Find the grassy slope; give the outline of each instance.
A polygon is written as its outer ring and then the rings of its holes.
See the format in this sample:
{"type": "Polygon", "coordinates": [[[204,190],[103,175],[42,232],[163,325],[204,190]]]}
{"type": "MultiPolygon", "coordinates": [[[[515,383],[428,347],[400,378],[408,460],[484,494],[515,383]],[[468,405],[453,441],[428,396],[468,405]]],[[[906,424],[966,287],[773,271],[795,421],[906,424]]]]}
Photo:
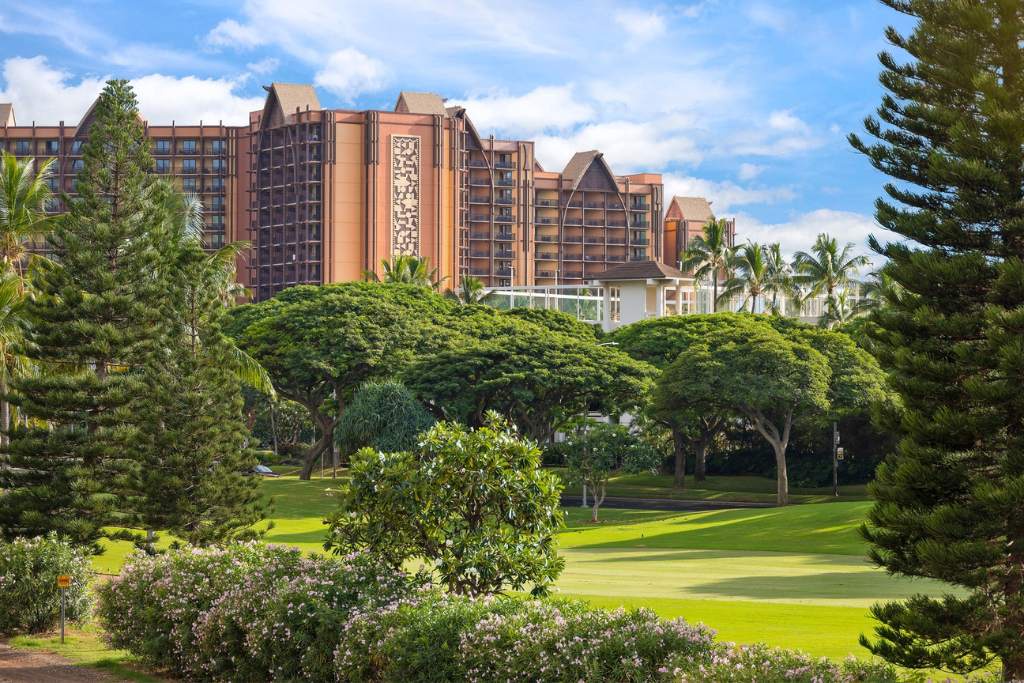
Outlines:
{"type": "MultiPolygon", "coordinates": [[[[570,507],[567,527],[558,537],[568,567],[559,582],[560,594],[584,598],[602,606],[648,606],[665,617],[683,616],[692,621],[702,621],[717,629],[723,639],[739,642],[761,641],[833,657],[864,653],[856,643],[857,636],[872,629],[866,607],[876,600],[938,590],[936,584],[895,579],[867,564],[857,528],[870,504],[866,502],[836,502],[775,509],[731,510],[691,513],[605,509],[599,525],[589,523],[589,511],[570,507]]],[[[267,535],[267,541],[295,545],[309,552],[319,552],[326,531],[321,519],[334,507],[337,482],[329,478],[300,482],[293,477],[265,480],[265,491],[274,498],[273,527],[267,535]]],[[[127,547],[116,545],[96,562],[102,571],[117,571],[127,547]]],[[[760,487],[764,482],[752,478],[736,486],[760,487]]]]}

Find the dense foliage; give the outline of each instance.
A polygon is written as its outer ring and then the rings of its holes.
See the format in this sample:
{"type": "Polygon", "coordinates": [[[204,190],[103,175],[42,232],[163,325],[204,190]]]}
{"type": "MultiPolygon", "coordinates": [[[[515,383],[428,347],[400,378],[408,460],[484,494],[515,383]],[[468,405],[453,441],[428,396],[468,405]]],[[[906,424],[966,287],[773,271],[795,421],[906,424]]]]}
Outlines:
{"type": "Polygon", "coordinates": [[[230,681],[244,683],[270,680],[420,682],[524,680],[565,683],[580,681],[702,681],[895,682],[893,670],[874,664],[853,661],[840,665],[810,659],[797,653],[755,646],[738,648],[716,642],[710,629],[678,619],[662,620],[649,610],[609,611],[592,608],[581,602],[535,600],[519,597],[473,599],[429,589],[416,580],[376,566],[368,557],[303,558],[297,550],[237,544],[222,550],[185,550],[154,557],[134,555],[118,578],[100,588],[99,612],[113,645],[124,648],[148,664],[161,667],[186,680],[230,681]]]}
{"type": "Polygon", "coordinates": [[[133,92],[126,81],[110,81],[96,102],[88,140],[83,147],[83,168],[77,176],[77,195],[48,238],[54,258],[40,265],[32,297],[26,301],[26,354],[36,362],[61,369],[16,379],[11,399],[30,420],[12,431],[9,447],[9,468],[0,469],[0,489],[8,489],[0,506],[0,533],[6,536],[38,535],[54,529],[78,543],[94,545],[129,512],[134,462],[130,434],[139,421],[131,406],[143,393],[138,372],[150,344],[159,342],[159,302],[165,294],[166,197],[171,191],[149,173],[152,161],[133,92]]]}
{"type": "Polygon", "coordinates": [[[427,288],[408,284],[355,282],[320,286],[299,286],[290,288],[272,299],[232,309],[227,329],[240,345],[267,369],[278,392],[283,396],[304,406],[318,430],[319,438],[306,453],[301,478],[308,479],[319,456],[333,446],[335,427],[357,388],[366,381],[396,375],[415,355],[426,353],[447,340],[442,327],[434,326],[457,304],[427,288]]]}
{"type": "Polygon", "coordinates": [[[881,622],[875,641],[863,641],[873,652],[904,666],[966,672],[998,662],[1006,679],[1024,679],[1024,400],[1020,387],[1024,376],[1024,239],[1024,50],[1024,5],[1014,1],[935,2],[930,0],[884,0],[885,4],[917,21],[908,35],[889,28],[885,37],[906,59],[882,52],[884,95],[877,115],[864,122],[870,141],[851,134],[851,143],[892,180],[876,204],[877,223],[904,239],[873,247],[888,259],[882,273],[891,283],[869,334],[904,408],[891,414],[886,424],[903,437],[870,490],[877,501],[865,530],[875,562],[893,574],[939,579],[961,589],[938,598],[920,597],[875,606],[873,613],[881,622]]]}
{"type": "Polygon", "coordinates": [[[425,559],[446,587],[454,593],[477,595],[529,588],[543,594],[560,573],[565,561],[557,556],[553,534],[564,522],[559,503],[560,485],[555,475],[540,469],[540,453],[535,444],[519,437],[506,421],[491,412],[479,429],[469,429],[457,423],[441,422],[420,437],[420,442],[413,451],[386,453],[364,448],[353,458],[349,481],[337,511],[329,520],[331,531],[327,546],[337,552],[364,551],[397,568],[412,559],[425,559]]]}
{"type": "Polygon", "coordinates": [[[68,621],[80,621],[89,616],[92,600],[89,586],[92,576],[88,553],[51,534],[46,536],[27,539],[16,539],[10,542],[0,542],[0,635],[41,632],[52,628],[59,623],[61,598],[57,583],[57,576],[66,575],[71,576],[71,585],[66,591],[65,614],[68,621]]]}
{"type": "Polygon", "coordinates": [[[368,382],[359,388],[337,426],[337,442],[343,453],[351,453],[361,448],[367,447],[384,452],[410,451],[417,445],[417,436],[431,427],[436,420],[405,386],[394,379],[368,382]]]}

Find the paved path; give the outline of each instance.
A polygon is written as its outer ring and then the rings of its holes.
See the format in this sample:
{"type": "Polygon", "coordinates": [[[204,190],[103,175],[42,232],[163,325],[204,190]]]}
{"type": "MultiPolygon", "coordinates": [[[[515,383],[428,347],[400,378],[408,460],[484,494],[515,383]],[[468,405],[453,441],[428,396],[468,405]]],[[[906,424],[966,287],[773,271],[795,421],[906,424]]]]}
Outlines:
{"type": "Polygon", "coordinates": [[[0,643],[0,683],[40,683],[44,682],[77,683],[112,683],[117,680],[97,670],[74,666],[69,660],[54,654],[31,650],[13,649],[5,643],[0,643]]]}
{"type": "MultiPolygon", "coordinates": [[[[706,511],[731,509],[764,508],[774,507],[773,503],[738,502],[710,500],[682,500],[658,498],[632,498],[607,496],[601,507],[612,508],[641,509],[672,511],[706,511]]],[[[577,495],[563,495],[560,502],[564,506],[580,506],[582,499],[577,495]]]]}

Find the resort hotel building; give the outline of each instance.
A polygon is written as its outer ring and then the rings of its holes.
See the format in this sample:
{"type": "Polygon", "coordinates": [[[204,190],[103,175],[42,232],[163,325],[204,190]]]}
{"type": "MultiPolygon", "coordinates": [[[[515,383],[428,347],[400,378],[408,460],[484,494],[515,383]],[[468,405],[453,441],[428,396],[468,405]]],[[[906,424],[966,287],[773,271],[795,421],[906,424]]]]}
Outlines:
{"type": "MultiPolygon", "coordinates": [[[[251,113],[247,125],[195,122],[145,123],[157,173],[170,177],[181,190],[198,195],[205,208],[206,241],[211,248],[243,239],[252,246],[239,268],[239,280],[261,301],[292,285],[361,280],[365,271],[380,272],[381,262],[403,254],[425,257],[453,289],[468,274],[494,289],[587,287],[618,267],[648,262],[675,271],[680,253],[712,216],[707,200],[690,197],[665,198],[660,173],[615,174],[610,160],[597,150],[576,152],[561,169],[545,169],[535,158],[533,141],[482,137],[466,111],[431,93],[401,92],[392,111],[324,109],[311,85],[276,83],[267,86],[264,108],[251,113]]],[[[0,104],[0,148],[19,157],[56,158],[53,192],[74,195],[76,174],[82,166],[81,150],[93,117],[90,108],[76,124],[17,122],[13,104],[0,104]]],[[[674,288],[663,304],[682,305],[674,288]]],[[[729,223],[729,240],[734,240],[735,226],[729,223]]]]}

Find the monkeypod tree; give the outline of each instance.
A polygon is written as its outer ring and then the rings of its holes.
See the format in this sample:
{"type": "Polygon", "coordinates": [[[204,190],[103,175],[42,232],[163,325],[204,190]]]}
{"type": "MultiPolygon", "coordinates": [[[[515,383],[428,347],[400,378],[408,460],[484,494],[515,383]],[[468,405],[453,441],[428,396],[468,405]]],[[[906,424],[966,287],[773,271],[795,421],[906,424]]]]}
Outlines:
{"type": "Polygon", "coordinates": [[[809,345],[788,339],[764,323],[753,326],[742,323],[707,334],[703,340],[693,345],[666,368],[655,392],[655,404],[663,411],[699,410],[711,405],[712,410],[727,410],[747,420],[771,445],[775,455],[777,478],[777,504],[788,504],[788,479],[786,465],[786,453],[793,423],[797,418],[824,413],[828,408],[828,390],[831,371],[825,358],[809,345]]]}
{"type": "Polygon", "coordinates": [[[492,412],[485,416],[481,427],[474,429],[452,422],[440,422],[424,434],[414,450],[387,454],[366,447],[353,456],[350,481],[337,511],[327,521],[331,529],[325,548],[343,554],[360,549],[397,568],[414,559],[425,560],[452,593],[474,596],[498,593],[509,588],[519,591],[530,585],[535,594],[544,594],[565,566],[554,545],[554,533],[564,524],[560,501],[561,485],[556,475],[541,468],[541,454],[534,442],[521,438],[509,422],[492,412]]]}
{"type": "Polygon", "coordinates": [[[356,389],[367,380],[392,376],[397,373],[416,356],[448,343],[449,334],[439,324],[456,304],[427,288],[409,284],[353,282],[341,284],[293,287],[264,302],[235,308],[230,313],[232,321],[228,328],[240,346],[262,364],[269,373],[279,394],[304,406],[319,431],[319,437],[305,454],[301,478],[308,479],[317,460],[333,444],[335,426],[356,389]]]}
{"type": "Polygon", "coordinates": [[[482,425],[487,412],[493,410],[509,417],[526,436],[546,444],[566,421],[594,409],[610,415],[625,412],[643,404],[654,373],[653,368],[597,341],[555,332],[512,316],[480,312],[471,319],[453,323],[463,334],[456,343],[433,354],[423,356],[406,370],[403,376],[406,383],[416,394],[441,411],[444,416],[475,426],[482,425]]]}
{"type": "MultiPolygon", "coordinates": [[[[693,345],[700,342],[713,331],[725,328],[732,329],[738,326],[759,324],[757,318],[747,314],[720,313],[714,314],[674,316],[645,320],[618,328],[607,339],[621,350],[634,358],[651,364],[662,371],[693,345]]],[[[663,396],[666,400],[651,402],[651,416],[672,431],[674,458],[674,486],[681,488],[685,482],[685,458],[688,447],[695,455],[694,479],[699,482],[705,479],[707,451],[714,439],[725,427],[733,411],[716,403],[695,404],[667,398],[674,390],[665,386],[665,377],[663,372],[655,382],[659,388],[654,397],[663,396]]],[[[685,391],[685,385],[678,388],[685,391]]]]}
{"type": "Polygon", "coordinates": [[[588,420],[567,438],[564,450],[570,480],[583,484],[590,490],[592,496],[591,521],[595,523],[599,522],[599,510],[605,499],[607,484],[611,477],[620,472],[632,473],[651,472],[657,470],[661,455],[623,425],[593,422],[588,420]]]}

